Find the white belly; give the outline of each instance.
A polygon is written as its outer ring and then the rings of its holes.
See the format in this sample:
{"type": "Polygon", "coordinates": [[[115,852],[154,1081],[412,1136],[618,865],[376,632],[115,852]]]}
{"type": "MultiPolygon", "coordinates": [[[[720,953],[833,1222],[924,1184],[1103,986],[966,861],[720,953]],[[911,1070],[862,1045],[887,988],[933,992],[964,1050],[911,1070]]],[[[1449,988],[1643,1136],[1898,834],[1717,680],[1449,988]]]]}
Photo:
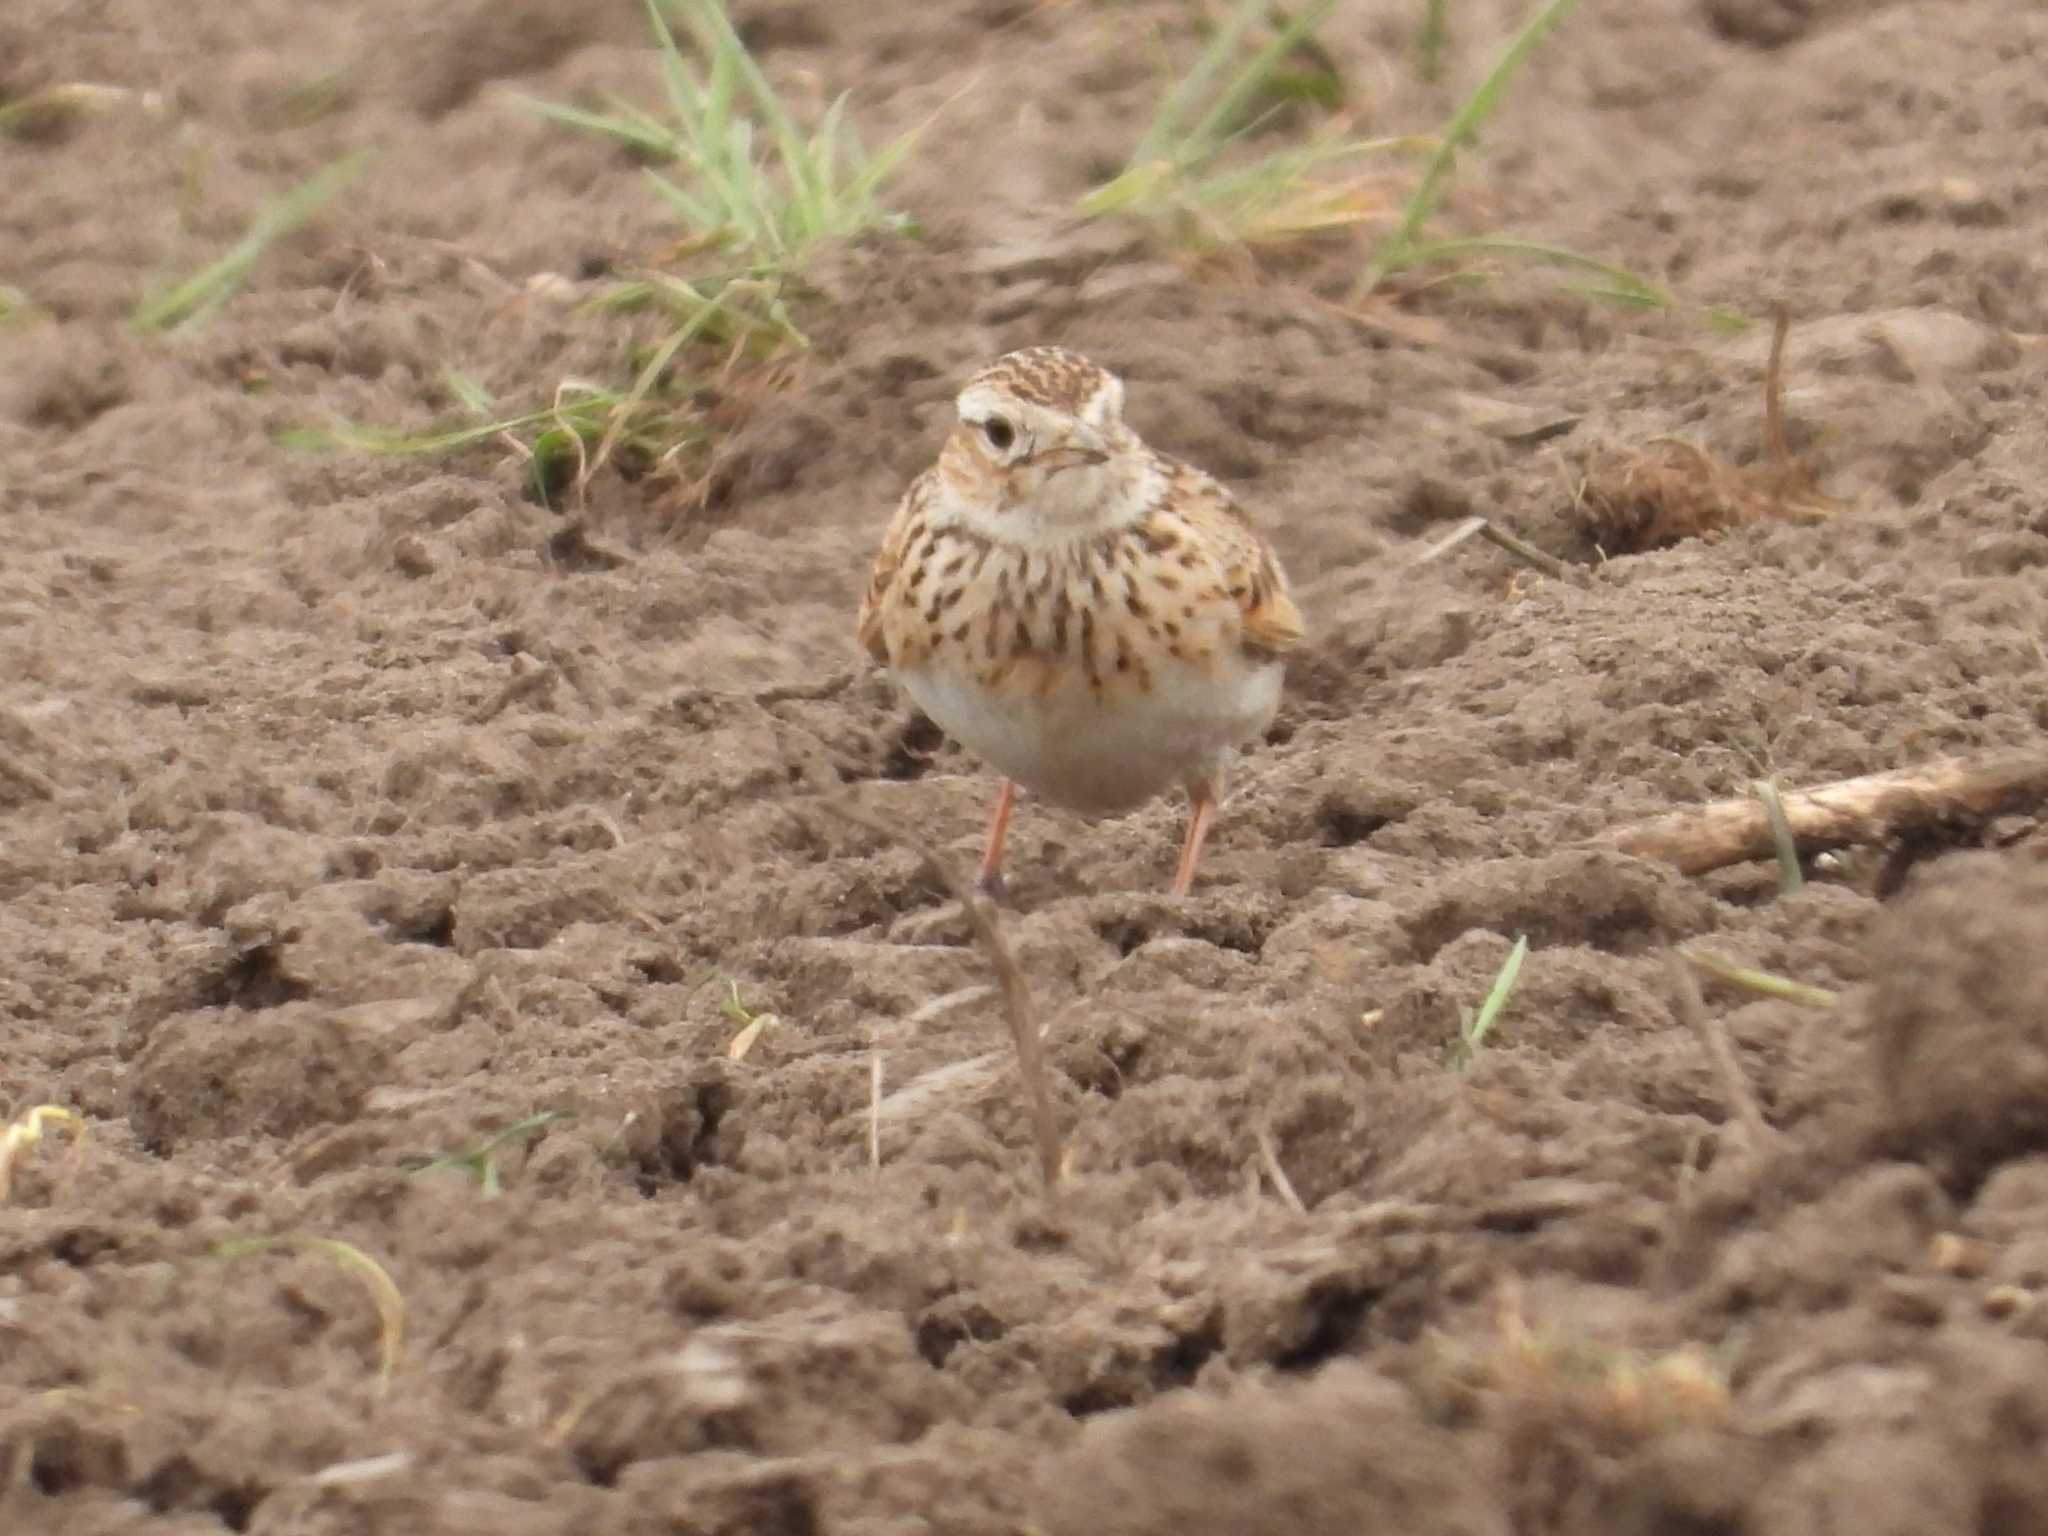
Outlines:
{"type": "Polygon", "coordinates": [[[1236,665],[1221,673],[1163,673],[1147,691],[1112,686],[1100,700],[1082,686],[1059,688],[1045,698],[989,689],[952,668],[896,673],[897,680],[931,719],[949,736],[1027,790],[1080,812],[1103,814],[1131,809],[1171,786],[1217,773],[1234,749],[1260,736],[1277,711],[1283,676],[1281,664],[1236,665]]]}

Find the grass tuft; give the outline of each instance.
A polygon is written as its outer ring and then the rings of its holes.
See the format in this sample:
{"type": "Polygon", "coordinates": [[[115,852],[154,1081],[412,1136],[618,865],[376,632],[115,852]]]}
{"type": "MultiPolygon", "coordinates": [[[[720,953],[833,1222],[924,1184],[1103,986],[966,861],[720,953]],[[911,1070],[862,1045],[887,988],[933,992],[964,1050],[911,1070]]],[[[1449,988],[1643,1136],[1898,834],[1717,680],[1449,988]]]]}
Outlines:
{"type": "Polygon", "coordinates": [[[661,339],[635,358],[633,378],[622,385],[563,380],[548,408],[505,413],[483,421],[408,434],[353,426],[295,430],[283,439],[293,446],[427,454],[499,439],[527,461],[528,491],[545,504],[567,489],[580,501],[607,464],[638,474],[666,471],[685,479],[683,466],[710,442],[712,426],[695,401],[712,377],[738,363],[762,364],[810,345],[793,314],[805,261],[822,247],[874,231],[908,233],[913,222],[884,201],[884,187],[922,131],[920,126],[870,154],[839,96],[807,133],[746,49],[720,0],[644,0],[665,86],[665,117],[614,97],[600,110],[524,98],[526,106],[552,122],[615,140],[644,161],[650,186],[682,227],[666,265],[609,288],[582,307],[587,314],[654,313],[662,320],[661,339]],[[672,15],[685,23],[691,50],[682,47],[672,15]]]}
{"type": "Polygon", "coordinates": [[[1476,1344],[1442,1338],[1430,1340],[1422,1356],[1428,1367],[1416,1386],[1441,1411],[1461,1405],[1524,1435],[1540,1429],[1541,1443],[1627,1445],[1688,1430],[1716,1430],[1728,1425],[1733,1414],[1730,1381],[1737,1358],[1736,1345],[1713,1350],[1693,1341],[1669,1349],[1643,1350],[1595,1332],[1579,1319],[1543,1320],[1531,1317],[1518,1280],[1502,1281],[1495,1298],[1496,1327],[1492,1339],[1476,1344]]]}
{"type": "Polygon", "coordinates": [[[507,1146],[536,1139],[549,1125],[575,1117],[568,1111],[546,1110],[524,1118],[465,1151],[450,1153],[433,1158],[406,1159],[401,1166],[410,1174],[443,1171],[460,1172],[474,1179],[485,1198],[495,1198],[502,1191],[497,1154],[507,1146]]]}
{"type": "Polygon", "coordinates": [[[232,298],[271,247],[314,217],[363,169],[369,155],[360,151],[323,168],[260,212],[242,238],[224,255],[166,291],[139,303],[131,315],[132,324],[143,331],[166,332],[203,322],[232,298]]]}
{"type": "Polygon", "coordinates": [[[1409,244],[1399,264],[1408,269],[1447,264],[1460,265],[1462,270],[1484,272],[1485,268],[1466,265],[1470,258],[1502,258],[1528,264],[1561,268],[1587,274],[1587,280],[1573,286],[1587,296],[1642,309],[1674,308],[1675,296],[1619,266],[1544,243],[1508,236],[1493,235],[1436,239],[1409,244]]]}
{"type": "Polygon", "coordinates": [[[1121,173],[1082,198],[1078,210],[1087,217],[1123,215],[1171,224],[1180,240],[1196,247],[1269,244],[1343,228],[1386,214],[1390,205],[1380,190],[1385,176],[1366,176],[1359,163],[1406,145],[1404,139],[1350,139],[1338,124],[1303,141],[1249,156],[1237,153],[1245,137],[1288,101],[1330,103],[1342,90],[1333,70],[1304,73],[1288,69],[1289,57],[1313,43],[1313,33],[1334,8],[1335,0],[1317,0],[1290,16],[1264,44],[1246,54],[1252,28],[1268,11],[1266,0],[1239,0],[1187,73],[1167,92],[1121,173]]]}
{"type": "Polygon", "coordinates": [[[1839,510],[1839,503],[1820,492],[1817,466],[1789,449],[1783,417],[1783,358],[1790,320],[1779,305],[1763,383],[1764,439],[1761,463],[1736,467],[1678,438],[1656,438],[1638,450],[1608,450],[1597,456],[1574,491],[1574,508],[1598,548],[1608,555],[1643,552],[1693,538],[1709,538],[1762,521],[1817,522],[1839,510]]]}
{"type": "Polygon", "coordinates": [[[280,1251],[311,1254],[329,1259],[356,1275],[369,1292],[380,1319],[380,1364],[378,1382],[378,1396],[386,1395],[401,1356],[405,1311],[403,1297],[386,1269],[361,1249],[340,1239],[288,1234],[275,1237],[228,1240],[216,1246],[214,1256],[225,1260],[280,1251]]]}
{"type": "Polygon", "coordinates": [[[1365,294],[1375,289],[1388,277],[1417,265],[1427,248],[1422,239],[1423,227],[1436,213],[1449,188],[1460,152],[1475,139],[1481,127],[1497,112],[1515,75],[1519,72],[1538,42],[1575,6],[1578,0],[1546,0],[1510,41],[1495,64],[1463,102],[1442,134],[1394,229],[1386,237],[1365,270],[1360,286],[1365,294]]]}
{"type": "MultiPolygon", "coordinates": [[[[1539,242],[1498,234],[1448,238],[1427,233],[1451,186],[1460,156],[1496,112],[1532,50],[1578,0],[1547,0],[1526,22],[1439,135],[1356,138],[1335,118],[1307,138],[1255,153],[1244,142],[1282,106],[1297,102],[1332,108],[1343,94],[1334,66],[1305,74],[1288,63],[1303,51],[1324,59],[1314,37],[1336,0],[1318,0],[1287,16],[1260,0],[1237,0],[1186,74],[1167,91],[1121,173],[1080,200],[1086,216],[1124,215],[1167,226],[1176,243],[1200,251],[1279,245],[1371,224],[1388,225],[1354,289],[1361,302],[1398,275],[1426,268],[1449,268],[1452,276],[1476,280],[1507,260],[1577,272],[1577,289],[1591,297],[1648,309],[1674,306],[1672,295],[1619,266],[1539,242]],[[1427,149],[1421,175],[1403,201],[1398,193],[1392,156],[1427,149]],[[1254,48],[1252,30],[1270,13],[1279,20],[1278,30],[1254,48]]],[[[1426,0],[1417,35],[1418,69],[1430,81],[1440,75],[1448,36],[1445,0],[1426,0]]]]}
{"type": "Polygon", "coordinates": [[[736,252],[748,263],[790,267],[818,245],[875,229],[905,231],[911,221],[884,206],[881,189],[919,136],[913,129],[871,156],[849,116],[845,94],[835,99],[808,135],[745,47],[719,0],[644,0],[657,46],[670,116],[665,121],[614,97],[605,113],[528,99],[528,105],[552,121],[619,140],[651,162],[645,174],[683,224],[692,242],[706,249],[736,252]],[[669,18],[673,11],[683,14],[704,61],[700,68],[684,56],[669,18]]]}

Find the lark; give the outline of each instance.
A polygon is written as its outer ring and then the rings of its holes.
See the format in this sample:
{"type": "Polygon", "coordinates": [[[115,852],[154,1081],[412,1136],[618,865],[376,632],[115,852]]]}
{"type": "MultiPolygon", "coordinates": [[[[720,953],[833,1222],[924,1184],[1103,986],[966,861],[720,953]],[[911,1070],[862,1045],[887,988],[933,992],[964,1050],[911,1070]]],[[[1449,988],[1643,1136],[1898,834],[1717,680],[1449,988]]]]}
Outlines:
{"type": "Polygon", "coordinates": [[[936,462],[910,485],[891,521],[859,614],[858,641],[934,723],[1002,776],[979,873],[983,888],[999,893],[1005,840],[1018,788],[1090,817],[1126,812],[1180,783],[1192,806],[1171,893],[1186,895],[1225,790],[1226,771],[1239,749],[1263,734],[1280,704],[1285,656],[1303,643],[1303,624],[1277,557],[1223,486],[1204,472],[1149,448],[1123,420],[1124,388],[1119,378],[1069,350],[1044,345],[1006,354],[971,378],[956,398],[957,421],[936,462]]]}

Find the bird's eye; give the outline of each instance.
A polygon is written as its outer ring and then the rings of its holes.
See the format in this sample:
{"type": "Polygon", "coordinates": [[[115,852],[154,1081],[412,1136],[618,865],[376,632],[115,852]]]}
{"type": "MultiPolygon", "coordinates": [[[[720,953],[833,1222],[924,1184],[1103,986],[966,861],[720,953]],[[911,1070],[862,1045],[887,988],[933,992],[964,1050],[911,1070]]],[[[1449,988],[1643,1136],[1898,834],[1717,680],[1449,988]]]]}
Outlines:
{"type": "Polygon", "coordinates": [[[990,445],[998,452],[1008,451],[1015,440],[1015,430],[1007,420],[999,416],[987,418],[981,425],[983,433],[990,445]]]}

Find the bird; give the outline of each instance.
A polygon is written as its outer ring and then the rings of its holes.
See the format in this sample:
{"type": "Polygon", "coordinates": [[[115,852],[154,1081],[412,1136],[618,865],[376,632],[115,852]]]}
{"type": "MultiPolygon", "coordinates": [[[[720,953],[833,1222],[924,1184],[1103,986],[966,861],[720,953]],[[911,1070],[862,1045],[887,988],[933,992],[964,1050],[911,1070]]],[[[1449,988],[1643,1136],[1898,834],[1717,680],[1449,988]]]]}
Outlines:
{"type": "Polygon", "coordinates": [[[886,530],[858,613],[857,642],[939,729],[1002,776],[977,877],[982,890],[1000,897],[1005,842],[1018,789],[1091,818],[1130,811],[1180,783],[1191,807],[1170,894],[1188,895],[1237,750],[1263,735],[1279,708],[1286,657],[1304,644],[1305,628],[1277,554],[1221,483],[1196,467],[1150,448],[1125,421],[1123,380],[1077,353],[1056,345],[1009,351],[969,377],[954,401],[956,419],[935,462],[907,487],[886,530]]]}

